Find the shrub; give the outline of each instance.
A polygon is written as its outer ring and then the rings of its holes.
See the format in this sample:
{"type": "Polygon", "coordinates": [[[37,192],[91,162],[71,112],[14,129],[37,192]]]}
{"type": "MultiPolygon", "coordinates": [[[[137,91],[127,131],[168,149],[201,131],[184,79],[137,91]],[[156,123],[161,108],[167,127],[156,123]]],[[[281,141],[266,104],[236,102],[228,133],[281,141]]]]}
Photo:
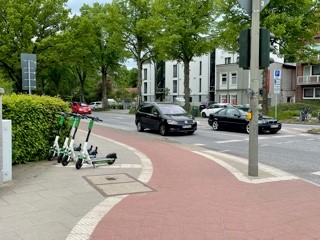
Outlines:
{"type": "MultiPolygon", "coordinates": [[[[46,96],[28,95],[19,94],[3,95],[3,119],[7,119],[12,120],[12,160],[13,164],[25,163],[32,161],[37,161],[45,159],[50,147],[53,143],[56,135],[59,116],[56,112],[69,112],[68,104],[60,99],[46,96]]],[[[67,124],[65,124],[62,133],[67,132],[67,124]]]]}

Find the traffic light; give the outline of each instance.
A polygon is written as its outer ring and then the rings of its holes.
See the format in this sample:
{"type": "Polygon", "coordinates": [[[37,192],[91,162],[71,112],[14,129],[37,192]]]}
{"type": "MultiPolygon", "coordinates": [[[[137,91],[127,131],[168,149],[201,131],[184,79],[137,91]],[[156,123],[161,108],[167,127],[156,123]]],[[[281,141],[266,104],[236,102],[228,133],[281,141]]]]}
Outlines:
{"type": "Polygon", "coordinates": [[[270,63],[272,63],[275,61],[271,58],[270,57],[270,52],[274,50],[274,48],[271,44],[271,37],[274,38],[274,36],[268,29],[264,28],[260,28],[260,39],[259,46],[260,50],[259,51],[259,68],[262,69],[268,67],[269,67],[270,63]]]}
{"type": "Polygon", "coordinates": [[[250,31],[251,33],[250,29],[245,29],[241,31],[239,37],[238,36],[239,47],[238,51],[239,53],[239,63],[238,61],[239,67],[240,67],[244,69],[250,69],[250,49],[250,38],[251,36],[250,31]]]}

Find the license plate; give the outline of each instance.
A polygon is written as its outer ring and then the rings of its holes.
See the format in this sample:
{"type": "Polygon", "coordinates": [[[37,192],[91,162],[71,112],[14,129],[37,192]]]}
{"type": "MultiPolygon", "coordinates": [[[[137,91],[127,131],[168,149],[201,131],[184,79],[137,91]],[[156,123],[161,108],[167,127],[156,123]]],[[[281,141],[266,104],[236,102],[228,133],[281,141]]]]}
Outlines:
{"type": "Polygon", "coordinates": [[[272,123],[271,128],[278,128],[278,124],[273,124],[272,123]]]}
{"type": "Polygon", "coordinates": [[[191,125],[185,125],[183,126],[181,127],[183,128],[191,128],[191,125]]]}

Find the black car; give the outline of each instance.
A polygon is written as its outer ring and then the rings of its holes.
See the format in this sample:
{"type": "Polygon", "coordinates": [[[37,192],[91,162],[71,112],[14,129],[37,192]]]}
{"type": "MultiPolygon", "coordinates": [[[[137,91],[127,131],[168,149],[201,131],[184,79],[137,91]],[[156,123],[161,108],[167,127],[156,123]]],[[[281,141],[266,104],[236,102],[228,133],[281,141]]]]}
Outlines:
{"type": "Polygon", "coordinates": [[[182,133],[193,134],[197,129],[197,123],[192,116],[191,116],[180,106],[176,104],[171,103],[149,102],[145,102],[138,107],[135,118],[135,123],[139,132],[141,132],[147,129],[159,131],[162,136],[166,135],[173,132],[182,133]]]}
{"type": "MultiPolygon", "coordinates": [[[[221,110],[209,116],[208,123],[215,131],[220,130],[233,130],[244,131],[249,133],[249,121],[247,118],[248,113],[242,110],[233,107],[229,107],[221,110]]],[[[282,124],[277,121],[277,119],[271,117],[259,115],[258,124],[259,133],[276,133],[282,128],[282,124]]]]}

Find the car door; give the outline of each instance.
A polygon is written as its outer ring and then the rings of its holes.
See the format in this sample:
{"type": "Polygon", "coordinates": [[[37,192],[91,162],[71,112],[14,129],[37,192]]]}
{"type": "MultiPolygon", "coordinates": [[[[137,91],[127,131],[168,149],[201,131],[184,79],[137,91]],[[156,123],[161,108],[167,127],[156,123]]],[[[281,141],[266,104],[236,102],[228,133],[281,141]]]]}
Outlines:
{"type": "Polygon", "coordinates": [[[159,110],[154,106],[151,107],[151,112],[150,112],[148,120],[150,128],[150,129],[154,130],[158,130],[159,128],[159,126],[161,122],[161,116],[159,110]]]}
{"type": "Polygon", "coordinates": [[[232,108],[227,108],[226,115],[226,116],[228,120],[228,128],[236,130],[240,130],[243,129],[246,123],[246,119],[243,118],[241,113],[238,109],[232,108]]]}
{"type": "Polygon", "coordinates": [[[146,105],[142,106],[139,110],[139,119],[141,123],[141,125],[143,128],[147,128],[150,129],[150,115],[152,107],[151,105],[146,105]]]}

